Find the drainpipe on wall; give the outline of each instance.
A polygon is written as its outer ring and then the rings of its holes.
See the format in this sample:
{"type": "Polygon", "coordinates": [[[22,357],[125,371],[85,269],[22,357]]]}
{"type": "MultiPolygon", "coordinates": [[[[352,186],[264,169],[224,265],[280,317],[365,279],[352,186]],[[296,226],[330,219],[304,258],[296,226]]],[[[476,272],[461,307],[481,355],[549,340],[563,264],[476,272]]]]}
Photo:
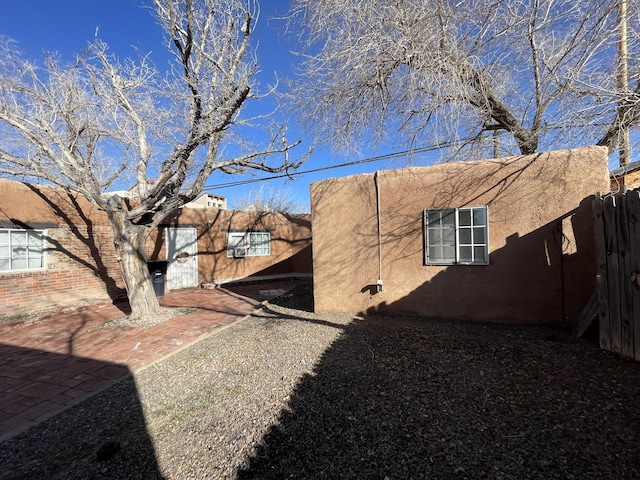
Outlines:
{"type": "Polygon", "coordinates": [[[377,170],[374,175],[374,179],[376,194],[376,210],[377,218],[378,240],[378,278],[376,284],[376,293],[380,293],[383,289],[382,272],[382,251],[381,228],[380,196],[379,173],[377,170]]]}

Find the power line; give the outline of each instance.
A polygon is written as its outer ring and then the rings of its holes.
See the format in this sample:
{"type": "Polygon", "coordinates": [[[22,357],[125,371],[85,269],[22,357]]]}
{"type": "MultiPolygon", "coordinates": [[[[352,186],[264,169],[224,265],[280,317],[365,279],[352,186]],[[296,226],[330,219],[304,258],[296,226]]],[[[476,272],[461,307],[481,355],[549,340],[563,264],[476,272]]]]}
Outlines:
{"type": "Polygon", "coordinates": [[[298,171],[254,179],[250,179],[231,182],[205,186],[203,190],[215,190],[272,180],[282,178],[292,178],[301,175],[340,168],[358,165],[401,157],[413,154],[424,153],[437,150],[451,146],[453,142],[436,146],[421,147],[419,148],[386,154],[350,162],[302,171],[298,171]]]}

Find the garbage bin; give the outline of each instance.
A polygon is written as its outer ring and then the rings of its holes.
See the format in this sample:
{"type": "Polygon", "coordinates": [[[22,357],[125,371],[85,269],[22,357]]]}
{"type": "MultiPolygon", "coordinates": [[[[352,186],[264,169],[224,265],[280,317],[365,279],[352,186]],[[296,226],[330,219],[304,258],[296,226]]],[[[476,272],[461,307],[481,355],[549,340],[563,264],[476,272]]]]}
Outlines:
{"type": "Polygon", "coordinates": [[[160,297],[164,295],[165,283],[165,276],[168,262],[164,261],[148,261],[148,267],[153,288],[156,296],[160,297]]]}

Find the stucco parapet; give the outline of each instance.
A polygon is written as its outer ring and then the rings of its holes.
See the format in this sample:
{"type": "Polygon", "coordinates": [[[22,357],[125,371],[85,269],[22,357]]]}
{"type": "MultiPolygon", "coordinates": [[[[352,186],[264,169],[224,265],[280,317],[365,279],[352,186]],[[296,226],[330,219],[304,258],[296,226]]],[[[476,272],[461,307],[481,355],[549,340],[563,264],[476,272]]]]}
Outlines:
{"type": "MultiPolygon", "coordinates": [[[[608,152],[606,147],[589,146],[579,148],[538,153],[530,155],[523,155],[481,160],[452,162],[448,162],[425,166],[418,166],[395,169],[382,169],[375,173],[359,174],[313,182],[310,187],[312,192],[348,184],[348,185],[366,183],[373,180],[376,174],[385,181],[408,177],[419,179],[428,179],[429,184],[437,184],[454,178],[476,182],[479,177],[501,171],[512,169],[525,164],[544,164],[552,166],[557,162],[572,161],[572,171],[582,171],[582,177],[567,178],[563,181],[593,184],[593,179],[602,180],[602,186],[609,183],[608,152]]],[[[558,168],[558,178],[565,173],[565,168],[558,168]]]]}

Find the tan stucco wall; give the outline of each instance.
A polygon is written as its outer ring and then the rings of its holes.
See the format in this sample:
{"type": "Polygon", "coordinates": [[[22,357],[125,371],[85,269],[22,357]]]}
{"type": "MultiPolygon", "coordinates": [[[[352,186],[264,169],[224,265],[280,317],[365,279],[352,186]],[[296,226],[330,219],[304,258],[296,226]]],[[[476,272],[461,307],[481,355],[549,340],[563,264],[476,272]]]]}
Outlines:
{"type": "MultiPolygon", "coordinates": [[[[45,255],[46,266],[43,270],[0,272],[0,317],[13,316],[58,307],[63,307],[124,297],[123,283],[113,243],[113,233],[104,212],[81,197],[71,196],[58,189],[25,185],[19,182],[0,179],[0,222],[10,228],[21,228],[25,223],[34,228],[46,228],[45,255]]],[[[182,210],[166,222],[173,224],[196,226],[198,238],[199,283],[242,279],[247,277],[278,276],[302,274],[307,277],[312,271],[311,248],[311,223],[309,215],[257,214],[253,212],[238,212],[208,208],[182,210]],[[267,230],[271,232],[271,256],[236,259],[226,257],[226,232],[230,230],[267,230]]],[[[163,231],[161,227],[150,239],[147,249],[148,260],[166,260],[163,231]]]]}
{"type": "MultiPolygon", "coordinates": [[[[200,283],[218,282],[222,283],[252,277],[265,277],[301,274],[310,275],[312,271],[311,242],[311,215],[293,215],[278,213],[263,213],[213,209],[207,209],[185,209],[170,221],[171,224],[192,225],[196,227],[198,239],[198,267],[200,283]],[[271,256],[248,256],[244,258],[229,258],[226,253],[227,231],[269,231],[271,235],[271,256]]],[[[163,244],[152,256],[163,260],[167,257],[164,249],[164,235],[159,239],[163,244]]]]}
{"type": "Polygon", "coordinates": [[[474,320],[559,324],[574,322],[595,286],[595,259],[590,196],[609,189],[606,148],[592,147],[521,157],[380,171],[377,175],[380,199],[381,256],[383,292],[374,293],[379,267],[378,221],[376,211],[375,175],[360,175],[314,183],[311,187],[313,230],[314,307],[318,312],[337,311],[357,312],[374,311],[474,320]],[[424,266],[423,209],[482,205],[489,207],[490,266],[424,266]]]}
{"type": "Polygon", "coordinates": [[[30,185],[0,178],[0,221],[15,219],[24,222],[47,222],[64,224],[71,222],[78,224],[85,224],[89,222],[93,225],[109,225],[106,214],[96,206],[91,204],[82,196],[69,194],[60,189],[36,185],[30,185]]]}

